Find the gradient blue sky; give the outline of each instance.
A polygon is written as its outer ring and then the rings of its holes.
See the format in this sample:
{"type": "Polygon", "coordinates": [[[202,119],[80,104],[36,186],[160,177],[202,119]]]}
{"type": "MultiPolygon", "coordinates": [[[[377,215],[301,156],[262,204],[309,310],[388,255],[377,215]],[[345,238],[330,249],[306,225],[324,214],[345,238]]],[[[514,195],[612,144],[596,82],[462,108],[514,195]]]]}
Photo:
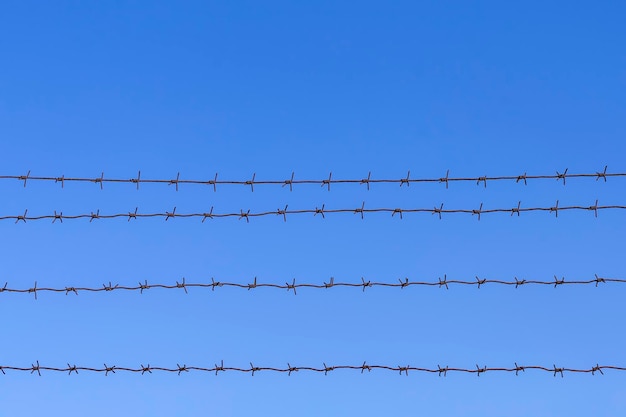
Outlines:
{"type": "MultiPolygon", "coordinates": [[[[213,178],[248,179],[255,171],[258,179],[323,178],[331,171],[336,178],[387,177],[442,177],[448,168],[455,176],[549,174],[569,168],[569,172],[626,171],[626,58],[623,2],[321,2],[24,2],[4,2],[0,8],[0,174],[88,176],[133,177],[139,169],[146,178],[213,178]]],[[[351,290],[247,291],[233,289],[84,294],[0,295],[0,364],[65,366],[68,362],[82,366],[199,365],[274,366],[372,363],[421,366],[511,366],[515,363],[587,368],[598,363],[624,366],[623,287],[599,286],[547,288],[470,287],[351,290]]],[[[552,279],[554,274],[573,280],[601,276],[626,277],[623,257],[624,213],[605,211],[596,219],[588,212],[530,213],[520,217],[449,215],[440,220],[428,214],[406,215],[403,220],[388,215],[308,217],[213,220],[161,219],[56,222],[0,223],[2,242],[0,279],[13,287],[124,284],[210,280],[282,282],[290,280],[321,282],[332,276],[345,281],[449,278],[552,279]]],[[[0,416],[56,414],[83,416],[260,415],[611,416],[626,412],[626,382],[622,373],[557,377],[544,373],[433,376],[413,373],[407,377],[381,371],[363,375],[348,371],[329,374],[238,374],[68,375],[8,372],[0,377],[0,416]]],[[[326,207],[431,207],[444,202],[450,208],[502,207],[562,204],[624,204],[624,180],[578,179],[564,186],[556,181],[474,184],[391,186],[335,185],[330,192],[317,186],[282,187],[211,187],[144,185],[138,192],[132,185],[56,184],[0,181],[1,215],[92,212],[161,211],[220,211],[326,207]]]]}

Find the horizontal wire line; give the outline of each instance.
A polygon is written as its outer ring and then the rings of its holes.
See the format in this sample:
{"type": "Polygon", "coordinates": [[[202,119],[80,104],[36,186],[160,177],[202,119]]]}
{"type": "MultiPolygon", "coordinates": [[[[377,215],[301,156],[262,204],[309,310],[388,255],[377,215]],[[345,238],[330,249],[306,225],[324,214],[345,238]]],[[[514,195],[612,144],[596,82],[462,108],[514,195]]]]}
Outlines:
{"type": "Polygon", "coordinates": [[[365,362],[361,365],[339,365],[327,366],[324,362],[322,367],[310,366],[291,366],[288,362],[287,367],[259,367],[250,363],[250,367],[231,367],[225,366],[222,360],[220,365],[216,364],[212,367],[205,367],[189,366],[177,364],[177,367],[165,367],[145,365],[138,367],[120,367],[116,366],[90,367],[71,365],[68,362],[67,367],[52,367],[40,365],[38,361],[29,367],[1,365],[0,370],[4,375],[8,371],[18,371],[36,373],[41,377],[41,371],[72,373],[86,372],[105,373],[105,374],[121,372],[148,374],[155,372],[181,373],[190,371],[209,372],[217,374],[221,372],[229,372],[250,373],[254,376],[254,372],[263,372],[286,373],[290,376],[292,372],[306,371],[327,374],[332,371],[341,370],[363,371],[382,370],[403,373],[408,376],[409,371],[414,372],[436,374],[446,376],[448,372],[457,373],[481,374],[488,372],[505,372],[518,374],[527,370],[536,370],[551,373],[556,377],[558,373],[562,378],[565,373],[590,373],[595,376],[596,371],[603,375],[605,370],[626,371],[626,367],[610,365],[598,365],[587,368],[578,368],[558,367],[554,365],[550,367],[534,365],[519,366],[516,362],[514,367],[481,367],[477,365],[473,368],[459,368],[446,366],[434,368],[408,366],[370,365],[365,362]]]}
{"type": "Polygon", "coordinates": [[[444,274],[444,279],[439,278],[438,281],[410,281],[407,277],[403,280],[398,279],[398,283],[392,282],[377,282],[361,278],[362,282],[336,282],[332,276],[329,281],[320,284],[310,283],[297,283],[294,278],[291,283],[287,282],[283,285],[278,283],[260,283],[255,276],[253,283],[243,283],[216,281],[212,278],[210,283],[192,283],[186,282],[184,276],[181,281],[174,284],[149,284],[146,279],[143,283],[139,282],[137,286],[124,286],[108,284],[104,284],[100,287],[79,287],[75,286],[53,287],[38,287],[36,281],[33,287],[20,289],[8,287],[8,282],[0,289],[0,293],[33,293],[36,299],[39,292],[73,293],[77,295],[81,292],[108,292],[117,290],[124,291],[138,291],[142,294],[144,290],[157,288],[162,289],[183,289],[186,293],[188,288],[209,288],[213,290],[217,287],[231,287],[248,290],[261,288],[284,289],[297,293],[298,288],[327,289],[337,287],[362,288],[364,292],[366,288],[379,287],[402,288],[414,286],[443,287],[448,289],[448,285],[464,285],[481,287],[482,285],[493,284],[519,287],[523,285],[537,285],[557,287],[563,285],[590,285],[594,283],[596,287],[601,283],[626,283],[626,279],[600,277],[596,274],[594,279],[567,281],[562,276],[561,280],[556,276],[549,281],[518,279],[516,276],[514,281],[481,279],[477,276],[475,281],[468,281],[449,279],[444,274]]]}
{"type": "Polygon", "coordinates": [[[449,182],[474,182],[478,185],[482,183],[486,186],[488,181],[513,181],[517,183],[523,181],[526,185],[528,180],[538,180],[551,179],[566,182],[566,178],[594,178],[598,180],[603,179],[606,183],[607,177],[626,177],[626,173],[607,173],[607,165],[603,171],[591,173],[578,173],[568,174],[568,168],[562,172],[556,171],[555,175],[513,175],[466,177],[449,177],[449,169],[445,177],[435,178],[410,178],[410,170],[405,178],[387,179],[372,179],[370,171],[365,179],[332,179],[332,171],[327,179],[295,179],[295,172],[287,180],[256,180],[256,173],[248,180],[219,180],[217,172],[212,180],[180,179],[180,171],[174,179],[159,179],[141,178],[141,171],[139,171],[137,177],[128,179],[122,178],[105,178],[103,171],[100,177],[89,177],[41,176],[31,176],[30,171],[25,175],[0,175],[0,180],[16,180],[23,181],[25,187],[28,181],[52,181],[56,183],[60,182],[62,187],[68,182],[87,182],[99,184],[102,189],[104,183],[124,183],[135,184],[138,190],[140,184],[148,184],[152,183],[174,185],[177,191],[180,184],[211,185],[216,192],[218,185],[237,185],[250,186],[253,192],[255,185],[277,185],[288,186],[292,191],[293,185],[304,184],[319,185],[330,189],[331,184],[366,184],[369,190],[370,184],[377,184],[381,183],[405,185],[409,186],[412,183],[445,183],[447,189],[449,182]]]}
{"type": "Polygon", "coordinates": [[[390,213],[393,218],[397,213],[401,219],[405,213],[425,213],[438,214],[440,218],[444,214],[460,213],[476,215],[479,221],[482,214],[499,213],[510,213],[511,216],[525,212],[543,211],[553,213],[558,217],[559,211],[569,211],[574,210],[593,211],[597,218],[598,210],[625,210],[626,206],[622,205],[609,205],[599,206],[597,199],[595,204],[590,206],[565,206],[559,207],[558,199],[556,205],[551,207],[539,207],[521,208],[521,201],[517,207],[507,208],[483,209],[482,203],[478,209],[444,209],[442,204],[437,208],[381,208],[365,209],[365,202],[359,207],[352,209],[343,208],[339,209],[328,209],[323,205],[314,209],[288,210],[286,205],[283,210],[253,212],[241,210],[240,212],[220,213],[213,213],[213,206],[209,212],[177,213],[175,208],[170,212],[138,213],[136,208],[134,212],[107,214],[100,214],[100,210],[86,214],[65,215],[61,212],[47,215],[29,216],[27,210],[21,215],[10,215],[0,216],[0,220],[15,220],[15,223],[30,221],[51,219],[53,223],[57,221],[80,219],[90,219],[90,222],[97,219],[127,218],[128,221],[139,218],[159,217],[168,220],[172,218],[201,218],[203,223],[206,219],[236,217],[240,220],[245,218],[248,223],[251,217],[280,216],[286,221],[288,215],[312,214],[316,215],[320,214],[323,218],[328,214],[347,213],[360,214],[363,219],[365,213],[390,213]]]}

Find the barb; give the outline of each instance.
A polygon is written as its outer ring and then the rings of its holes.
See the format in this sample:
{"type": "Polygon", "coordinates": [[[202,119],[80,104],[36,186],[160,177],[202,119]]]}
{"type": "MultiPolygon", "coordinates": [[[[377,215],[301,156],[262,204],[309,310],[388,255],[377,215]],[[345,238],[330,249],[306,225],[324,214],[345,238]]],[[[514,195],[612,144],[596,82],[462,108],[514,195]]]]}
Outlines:
{"type": "Polygon", "coordinates": [[[37,287],[37,281],[32,288],[10,288],[7,281],[0,289],[0,293],[19,293],[34,294],[36,300],[38,293],[47,292],[73,294],[77,295],[81,292],[138,291],[142,294],[149,289],[183,289],[186,294],[190,288],[205,288],[214,291],[216,287],[230,287],[248,290],[266,288],[285,290],[296,295],[299,288],[324,289],[339,287],[359,288],[364,292],[366,288],[382,287],[403,289],[407,287],[436,287],[449,289],[449,285],[474,286],[478,289],[491,284],[509,286],[516,288],[523,286],[536,285],[556,288],[561,286],[574,285],[594,285],[611,283],[626,284],[626,278],[616,278],[600,277],[596,274],[592,279],[567,280],[563,277],[550,280],[519,280],[516,276],[513,281],[507,280],[480,278],[476,275],[475,280],[461,280],[449,279],[444,273],[444,278],[437,281],[412,281],[408,278],[400,279],[396,282],[386,282],[374,281],[361,277],[361,282],[337,282],[333,276],[328,282],[324,281],[320,283],[297,283],[294,277],[291,282],[279,283],[261,283],[256,276],[251,283],[216,281],[213,277],[210,282],[202,282],[190,283],[183,277],[181,281],[176,280],[174,284],[165,284],[161,283],[149,284],[147,280],[132,286],[107,283],[99,287],[64,286],[58,287],[37,287]]]}
{"type": "Polygon", "coordinates": [[[603,170],[590,173],[569,173],[567,168],[562,172],[556,171],[554,175],[527,175],[526,171],[523,175],[482,176],[472,177],[449,177],[449,169],[445,177],[437,178],[410,178],[410,170],[404,178],[380,179],[373,179],[369,171],[367,178],[353,179],[333,179],[331,172],[327,178],[322,179],[298,180],[294,179],[295,173],[292,173],[290,179],[284,180],[256,180],[256,174],[249,180],[218,180],[217,172],[213,179],[181,179],[179,171],[174,179],[142,178],[140,170],[135,178],[105,178],[103,171],[99,177],[91,177],[41,176],[30,176],[30,169],[26,175],[0,175],[0,179],[22,181],[25,188],[27,181],[39,181],[60,182],[63,189],[67,182],[82,182],[99,184],[102,190],[104,183],[124,183],[135,184],[138,190],[140,184],[157,184],[174,185],[177,192],[180,184],[199,185],[208,185],[213,186],[213,190],[217,191],[217,185],[242,185],[248,187],[254,192],[254,185],[278,185],[282,187],[289,186],[289,190],[293,191],[293,186],[297,184],[315,184],[326,188],[329,192],[332,184],[366,184],[369,191],[371,184],[396,184],[408,186],[412,183],[444,183],[447,189],[450,182],[474,182],[478,185],[483,184],[486,189],[487,181],[513,181],[519,184],[522,180],[525,186],[529,180],[554,180],[561,181],[566,185],[566,179],[585,178],[592,178],[597,181],[603,179],[605,183],[609,177],[626,177],[626,173],[621,172],[615,173],[607,173],[607,165],[603,170]]]}
{"type": "Polygon", "coordinates": [[[138,367],[110,366],[94,367],[71,365],[68,362],[66,367],[57,367],[40,365],[39,361],[26,367],[7,365],[1,365],[0,369],[5,376],[10,371],[37,373],[40,377],[42,372],[53,372],[73,374],[78,375],[83,372],[104,373],[105,375],[123,373],[137,373],[143,375],[150,375],[158,372],[176,374],[180,376],[183,372],[188,373],[193,371],[218,374],[222,372],[233,372],[254,374],[261,372],[285,373],[289,376],[294,372],[302,371],[327,375],[340,370],[359,371],[362,375],[366,369],[369,373],[374,370],[380,370],[394,372],[408,376],[410,371],[414,372],[434,374],[446,377],[448,373],[463,373],[481,375],[481,374],[497,372],[513,373],[517,376],[520,371],[535,370],[563,377],[567,373],[585,373],[593,375],[598,371],[602,376],[606,370],[621,371],[626,371],[626,367],[611,365],[596,365],[589,368],[575,368],[551,366],[531,365],[520,366],[516,363],[510,367],[481,367],[477,365],[473,368],[443,367],[432,368],[411,366],[372,365],[365,362],[361,365],[334,365],[330,366],[325,363],[320,366],[293,366],[288,363],[286,367],[254,366],[251,361],[249,367],[224,366],[224,360],[212,367],[191,366],[176,364],[176,367],[151,366],[142,364],[138,367]]]}
{"type": "Polygon", "coordinates": [[[0,220],[14,220],[15,223],[39,220],[52,220],[52,224],[57,221],[81,219],[97,220],[119,218],[125,218],[129,221],[141,218],[163,218],[167,220],[175,218],[200,218],[203,222],[207,219],[234,217],[245,220],[249,223],[251,217],[280,216],[286,221],[287,215],[320,214],[324,220],[328,214],[351,213],[360,215],[363,220],[365,213],[387,213],[394,217],[397,213],[399,219],[403,219],[406,213],[424,213],[437,214],[441,220],[443,214],[464,214],[477,215],[479,221],[482,215],[496,213],[507,213],[520,215],[521,213],[542,211],[555,214],[558,219],[558,212],[569,211],[592,211],[597,218],[599,210],[626,210],[626,205],[609,205],[599,206],[597,199],[592,206],[575,205],[569,206],[559,206],[558,199],[555,206],[541,207],[531,207],[527,208],[521,207],[521,201],[517,206],[510,208],[503,208],[483,209],[482,203],[479,209],[443,209],[443,203],[440,207],[426,208],[365,208],[365,203],[356,208],[327,209],[324,204],[314,209],[300,209],[288,210],[287,206],[282,210],[252,212],[242,209],[238,212],[215,213],[212,206],[209,212],[184,213],[176,212],[176,207],[171,211],[147,213],[140,213],[137,208],[132,212],[105,214],[101,214],[99,210],[89,213],[66,215],[61,211],[57,213],[37,216],[28,214],[28,209],[21,215],[10,215],[0,216],[0,220]]]}

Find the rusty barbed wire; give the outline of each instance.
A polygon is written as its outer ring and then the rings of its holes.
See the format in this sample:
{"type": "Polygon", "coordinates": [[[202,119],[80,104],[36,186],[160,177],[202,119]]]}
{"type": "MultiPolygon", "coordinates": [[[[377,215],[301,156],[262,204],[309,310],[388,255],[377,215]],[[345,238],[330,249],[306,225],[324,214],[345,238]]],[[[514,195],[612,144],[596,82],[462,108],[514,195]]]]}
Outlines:
{"type": "Polygon", "coordinates": [[[450,182],[474,182],[478,185],[482,184],[486,187],[488,181],[514,181],[518,183],[523,182],[526,186],[528,180],[554,180],[561,181],[566,185],[566,178],[593,178],[597,180],[603,179],[605,183],[608,177],[626,177],[626,173],[608,173],[606,165],[603,170],[592,173],[569,173],[567,168],[562,172],[556,171],[554,175],[527,175],[526,171],[523,175],[486,176],[470,177],[450,177],[448,169],[445,177],[433,178],[411,178],[409,170],[406,177],[394,179],[372,179],[370,170],[367,177],[359,179],[333,179],[331,171],[327,179],[295,179],[295,171],[287,180],[256,180],[256,173],[248,180],[219,180],[217,172],[211,180],[180,179],[180,171],[173,179],[158,179],[142,178],[139,170],[136,178],[105,178],[103,171],[99,177],[91,177],[41,176],[31,176],[31,170],[25,175],[0,175],[0,180],[22,180],[25,188],[28,181],[46,181],[60,183],[63,189],[66,182],[86,182],[98,184],[102,190],[104,183],[125,183],[134,184],[138,190],[141,184],[159,184],[174,185],[177,192],[180,184],[207,185],[212,186],[214,191],[217,191],[217,185],[242,185],[254,191],[254,185],[280,185],[284,187],[288,186],[291,192],[294,185],[308,184],[324,186],[330,191],[332,184],[365,184],[369,190],[371,184],[379,184],[383,183],[405,185],[409,186],[413,183],[444,183],[447,189],[450,182]]]}
{"type": "Polygon", "coordinates": [[[149,284],[147,280],[134,286],[122,285],[109,283],[98,287],[65,286],[61,287],[38,287],[37,281],[30,288],[10,288],[7,281],[0,289],[0,293],[22,293],[33,294],[36,300],[38,293],[44,292],[63,293],[67,295],[71,293],[77,295],[82,292],[139,291],[142,295],[145,290],[156,289],[182,289],[186,294],[188,288],[201,288],[214,290],[221,287],[230,287],[249,290],[262,288],[281,289],[296,295],[299,288],[326,289],[341,287],[361,288],[364,293],[366,288],[381,287],[404,289],[408,287],[417,286],[436,287],[449,289],[449,285],[456,285],[475,286],[479,289],[484,285],[492,284],[518,287],[533,285],[557,287],[567,285],[594,285],[610,283],[626,284],[626,279],[601,277],[596,274],[593,279],[566,281],[564,277],[558,278],[555,274],[553,280],[535,280],[519,279],[515,276],[513,281],[481,278],[476,276],[474,281],[449,279],[445,273],[443,278],[439,277],[437,281],[410,281],[409,278],[400,279],[396,282],[377,282],[361,277],[361,282],[336,282],[334,277],[330,277],[329,282],[315,283],[297,283],[295,278],[285,284],[275,283],[261,283],[255,276],[252,282],[247,283],[220,281],[211,278],[211,282],[187,282],[184,276],[180,282],[176,279],[175,284],[149,284]]]}
{"type": "Polygon", "coordinates": [[[15,223],[30,221],[51,219],[53,224],[58,220],[61,224],[64,220],[87,219],[92,220],[102,219],[125,218],[129,221],[139,218],[148,218],[159,217],[168,220],[172,218],[200,218],[203,222],[208,219],[236,217],[240,220],[245,219],[247,223],[252,217],[281,216],[286,223],[287,215],[312,214],[316,217],[319,213],[323,219],[328,214],[348,213],[359,214],[363,220],[365,213],[390,213],[393,218],[397,214],[401,220],[406,213],[424,213],[437,214],[441,220],[443,214],[461,213],[465,214],[476,215],[480,221],[481,215],[495,213],[508,213],[512,216],[516,213],[519,217],[522,212],[542,211],[552,213],[557,217],[560,211],[569,211],[574,210],[593,211],[596,218],[599,210],[625,210],[626,206],[622,205],[612,205],[598,206],[598,199],[593,206],[560,206],[557,199],[555,206],[522,208],[520,201],[516,207],[508,208],[483,209],[483,204],[477,209],[443,209],[443,202],[439,207],[427,208],[378,208],[366,209],[364,201],[360,207],[352,209],[345,208],[335,209],[327,209],[324,204],[314,209],[303,209],[289,210],[287,205],[282,209],[278,209],[274,211],[267,211],[253,212],[249,209],[245,211],[225,213],[215,213],[212,206],[209,212],[177,213],[175,208],[171,211],[148,213],[139,213],[137,207],[133,212],[108,214],[100,214],[100,210],[86,214],[64,215],[62,211],[55,210],[53,214],[34,216],[28,216],[28,209],[21,215],[10,215],[0,216],[0,220],[15,220],[15,223]]]}
{"type": "Polygon", "coordinates": [[[6,375],[6,371],[17,371],[35,373],[40,377],[42,371],[68,373],[68,375],[77,374],[81,371],[106,374],[121,372],[145,374],[156,372],[175,373],[179,375],[184,372],[196,371],[210,373],[230,372],[249,373],[253,376],[258,372],[285,373],[290,376],[294,372],[304,371],[327,374],[339,370],[363,371],[382,370],[394,372],[408,376],[409,371],[414,372],[435,374],[446,377],[448,373],[466,373],[479,375],[489,372],[502,372],[518,374],[527,370],[534,370],[552,373],[555,378],[558,374],[563,378],[565,373],[589,373],[593,375],[597,372],[604,376],[603,370],[626,371],[626,367],[610,365],[596,365],[589,368],[579,368],[559,367],[555,364],[551,367],[536,365],[519,366],[516,362],[514,367],[480,367],[477,363],[475,368],[461,368],[437,365],[437,368],[430,368],[410,366],[371,365],[364,361],[362,365],[336,365],[328,366],[325,362],[322,367],[310,366],[292,366],[289,362],[286,367],[278,367],[256,366],[250,361],[250,367],[233,367],[225,366],[223,359],[220,364],[216,364],[212,367],[203,367],[182,365],[178,364],[174,367],[151,366],[142,364],[138,367],[124,367],[103,365],[103,367],[91,367],[71,365],[67,362],[67,367],[53,367],[40,365],[39,360],[27,367],[0,365],[0,372],[6,375]]]}

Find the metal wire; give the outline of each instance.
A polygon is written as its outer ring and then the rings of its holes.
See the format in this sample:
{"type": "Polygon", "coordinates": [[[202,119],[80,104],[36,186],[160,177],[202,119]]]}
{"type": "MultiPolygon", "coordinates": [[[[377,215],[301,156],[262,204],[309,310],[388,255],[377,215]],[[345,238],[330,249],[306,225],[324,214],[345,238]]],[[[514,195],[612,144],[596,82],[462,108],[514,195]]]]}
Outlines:
{"type": "Polygon", "coordinates": [[[326,179],[296,180],[293,171],[290,178],[285,180],[256,180],[256,173],[248,180],[218,180],[218,174],[211,180],[180,179],[180,171],[174,179],[151,179],[141,178],[141,171],[139,171],[137,177],[128,179],[118,178],[105,178],[103,171],[100,177],[87,178],[81,177],[30,176],[30,169],[26,175],[1,175],[0,179],[15,180],[23,181],[25,187],[28,181],[51,181],[61,184],[63,189],[65,182],[88,182],[98,184],[102,190],[104,183],[126,183],[135,184],[138,190],[140,184],[156,183],[161,184],[174,185],[177,192],[180,184],[211,185],[216,192],[218,185],[238,185],[249,186],[252,192],[255,185],[275,185],[288,186],[291,191],[296,184],[309,184],[320,185],[330,190],[332,184],[366,184],[368,191],[371,184],[378,184],[383,183],[405,185],[410,186],[411,183],[445,183],[447,189],[450,182],[474,182],[478,185],[483,183],[486,188],[488,181],[511,181],[527,183],[528,180],[556,179],[565,185],[567,178],[593,178],[597,180],[603,179],[606,183],[607,177],[625,177],[626,173],[607,173],[607,165],[602,172],[568,174],[567,168],[562,172],[556,171],[555,175],[527,175],[526,171],[523,175],[491,176],[465,177],[449,177],[449,169],[445,177],[435,178],[410,178],[410,170],[405,178],[389,179],[372,179],[370,171],[365,179],[332,179],[332,171],[326,179]]]}
{"type": "Polygon", "coordinates": [[[596,274],[593,279],[583,280],[566,281],[564,277],[559,278],[555,275],[553,280],[528,280],[515,277],[513,281],[482,279],[476,276],[474,281],[468,281],[449,279],[446,274],[442,280],[440,276],[437,281],[410,281],[409,278],[399,279],[397,283],[393,282],[377,282],[361,278],[361,282],[335,282],[334,277],[330,278],[329,282],[324,282],[320,284],[310,283],[296,283],[296,279],[284,284],[274,283],[259,283],[256,276],[252,283],[243,283],[216,281],[212,277],[210,283],[189,283],[183,278],[174,284],[149,284],[146,279],[143,283],[139,282],[137,286],[121,286],[117,284],[113,285],[109,282],[101,287],[79,287],[73,286],[55,287],[38,287],[36,281],[33,287],[20,289],[14,288],[8,288],[8,282],[0,289],[0,293],[32,293],[37,300],[37,293],[44,292],[64,293],[68,296],[69,292],[78,295],[79,292],[108,292],[117,290],[124,291],[139,291],[142,295],[144,290],[155,289],[183,289],[187,294],[187,288],[211,288],[212,292],[217,287],[231,287],[250,290],[260,288],[285,289],[289,292],[293,291],[296,296],[298,288],[326,289],[338,287],[361,288],[363,292],[367,288],[377,287],[404,288],[413,286],[444,287],[449,290],[449,285],[467,285],[479,288],[483,285],[492,284],[511,286],[517,288],[523,285],[536,285],[557,287],[564,285],[589,285],[594,284],[597,288],[599,283],[626,283],[626,279],[600,277],[596,274]]]}
{"type": "Polygon", "coordinates": [[[327,374],[332,371],[341,370],[363,371],[381,370],[397,372],[408,376],[409,371],[413,372],[437,374],[444,377],[449,373],[466,373],[480,375],[487,372],[505,372],[518,374],[527,370],[536,370],[551,373],[556,377],[558,373],[562,378],[565,373],[589,373],[593,375],[597,372],[603,375],[605,370],[626,371],[626,367],[607,365],[598,365],[581,369],[555,366],[551,367],[532,365],[521,366],[516,363],[514,367],[489,367],[476,365],[476,368],[458,368],[449,366],[433,368],[416,367],[408,365],[404,366],[370,365],[365,362],[361,365],[338,365],[328,366],[324,362],[322,367],[308,366],[291,366],[288,362],[287,367],[258,367],[250,363],[250,367],[231,367],[225,366],[223,361],[213,367],[197,367],[177,364],[177,367],[158,367],[147,365],[134,368],[128,367],[109,366],[105,364],[101,367],[86,367],[67,364],[67,367],[57,367],[41,366],[38,361],[29,367],[9,366],[4,365],[0,366],[0,371],[4,374],[8,371],[18,371],[36,373],[41,377],[41,371],[58,372],[73,374],[77,374],[81,371],[109,374],[109,373],[126,372],[130,373],[151,374],[155,372],[181,373],[193,371],[206,372],[213,372],[217,375],[221,372],[231,372],[250,373],[253,377],[256,372],[286,373],[290,376],[292,372],[306,371],[327,374]]]}
{"type": "MultiPolygon", "coordinates": [[[[566,373],[597,373],[604,374],[604,370],[626,371],[626,367],[598,364],[589,368],[550,367],[538,365],[519,366],[516,362],[514,367],[480,367],[477,363],[475,368],[441,367],[431,368],[410,366],[370,365],[365,362],[361,365],[292,366],[288,362],[286,367],[259,366],[239,367],[225,366],[223,361],[211,367],[187,366],[178,364],[174,367],[149,366],[129,367],[108,366],[98,367],[78,366],[67,363],[67,367],[42,366],[39,361],[27,367],[0,365],[0,372],[4,374],[11,371],[36,373],[41,376],[41,372],[72,373],[87,372],[108,374],[121,372],[147,374],[158,372],[179,374],[192,371],[207,373],[233,372],[254,374],[258,372],[285,373],[299,372],[328,373],[336,370],[365,371],[379,370],[397,372],[408,376],[409,372],[436,374],[445,377],[449,372],[481,375],[487,372],[516,373],[535,370],[562,376],[566,373]]],[[[326,179],[296,180],[294,172],[288,180],[256,180],[256,174],[249,180],[218,180],[218,174],[211,180],[190,180],[180,179],[180,173],[173,179],[142,179],[140,171],[136,178],[127,179],[98,177],[94,178],[35,176],[30,176],[30,171],[24,176],[3,175],[0,179],[23,181],[25,187],[28,181],[52,181],[64,187],[65,182],[88,182],[99,184],[102,190],[104,183],[128,183],[137,185],[153,183],[174,185],[177,192],[180,184],[210,185],[217,192],[217,185],[244,185],[254,191],[255,185],[281,185],[292,190],[295,184],[317,184],[330,190],[332,184],[365,184],[369,191],[371,184],[385,183],[408,187],[413,183],[442,183],[448,188],[450,182],[475,182],[486,187],[488,181],[520,181],[551,179],[566,183],[566,179],[579,178],[594,178],[606,182],[608,177],[624,177],[626,173],[608,173],[605,165],[603,172],[569,174],[567,169],[554,175],[483,176],[479,177],[449,177],[449,170],[443,178],[410,178],[410,170],[405,178],[391,179],[371,179],[371,172],[364,179],[332,179],[332,171],[326,179]]],[[[100,214],[100,210],[87,214],[65,215],[61,212],[48,215],[28,216],[28,209],[23,215],[11,216],[0,216],[0,220],[30,221],[47,219],[53,222],[85,218],[90,221],[102,219],[125,218],[129,221],[137,218],[158,217],[168,220],[175,217],[208,219],[232,217],[249,221],[251,217],[279,215],[286,221],[287,215],[304,214],[320,215],[324,219],[326,214],[347,213],[360,214],[362,219],[366,213],[389,213],[393,216],[409,213],[434,213],[441,219],[443,214],[456,213],[476,215],[479,221],[482,214],[507,213],[519,215],[523,212],[542,211],[553,213],[558,217],[559,211],[572,210],[593,211],[597,218],[598,210],[617,209],[626,209],[625,205],[613,205],[599,206],[597,200],[592,206],[560,206],[558,200],[554,206],[522,208],[520,202],[515,208],[483,209],[482,203],[478,209],[444,209],[442,204],[437,208],[381,208],[365,209],[365,203],[355,209],[326,209],[324,205],[314,209],[288,210],[288,206],[275,211],[214,213],[213,208],[208,212],[176,213],[176,206],[171,212],[153,213],[138,213],[138,209],[128,213],[100,214]]],[[[360,282],[335,282],[333,278],[323,284],[287,282],[283,284],[257,282],[256,276],[252,283],[219,282],[211,278],[211,283],[187,283],[184,278],[175,284],[148,284],[147,280],[137,286],[104,285],[100,288],[81,287],[37,288],[37,281],[32,288],[18,289],[8,287],[8,282],[0,289],[0,293],[32,293],[36,299],[39,292],[79,293],[84,292],[104,292],[117,290],[140,291],[157,288],[168,289],[208,288],[231,287],[250,290],[265,287],[296,292],[300,288],[328,289],[334,287],[361,288],[363,292],[367,287],[390,287],[403,289],[410,286],[429,286],[449,289],[449,285],[475,285],[498,284],[518,287],[524,285],[584,285],[604,283],[626,283],[626,279],[614,278],[602,278],[595,274],[595,279],[570,281],[554,276],[554,280],[547,281],[533,280],[517,280],[511,281],[482,279],[477,276],[475,281],[450,280],[445,275],[436,282],[411,281],[407,278],[393,282],[373,282],[362,277],[360,282]]]]}
{"type": "Polygon", "coordinates": [[[622,210],[626,209],[625,205],[612,205],[598,206],[598,199],[593,206],[559,206],[558,199],[553,207],[540,207],[522,208],[519,201],[517,207],[507,208],[483,209],[483,204],[477,209],[443,209],[443,202],[439,208],[380,208],[366,209],[364,201],[361,206],[354,209],[326,209],[325,204],[314,209],[288,210],[287,204],[283,210],[253,212],[249,209],[245,211],[225,213],[214,213],[213,207],[207,212],[183,213],[176,213],[176,206],[171,212],[139,213],[137,207],[134,212],[107,214],[100,214],[100,210],[86,214],[64,215],[62,211],[47,215],[29,216],[27,210],[21,215],[10,215],[0,216],[0,220],[15,220],[15,222],[51,219],[53,224],[57,221],[80,219],[87,219],[91,221],[99,219],[127,218],[128,221],[139,218],[159,217],[168,220],[172,218],[200,218],[203,222],[208,219],[236,217],[240,220],[245,219],[247,223],[251,217],[276,216],[282,216],[285,222],[288,215],[305,214],[321,215],[324,219],[326,214],[349,213],[360,214],[362,219],[366,213],[390,213],[393,218],[397,213],[402,220],[403,214],[412,213],[426,213],[437,214],[441,220],[443,214],[460,213],[475,215],[479,221],[482,214],[501,213],[510,213],[511,217],[515,214],[519,215],[523,212],[543,211],[553,213],[558,217],[558,212],[573,210],[593,211],[596,218],[599,210],[617,209],[622,210]]]}

